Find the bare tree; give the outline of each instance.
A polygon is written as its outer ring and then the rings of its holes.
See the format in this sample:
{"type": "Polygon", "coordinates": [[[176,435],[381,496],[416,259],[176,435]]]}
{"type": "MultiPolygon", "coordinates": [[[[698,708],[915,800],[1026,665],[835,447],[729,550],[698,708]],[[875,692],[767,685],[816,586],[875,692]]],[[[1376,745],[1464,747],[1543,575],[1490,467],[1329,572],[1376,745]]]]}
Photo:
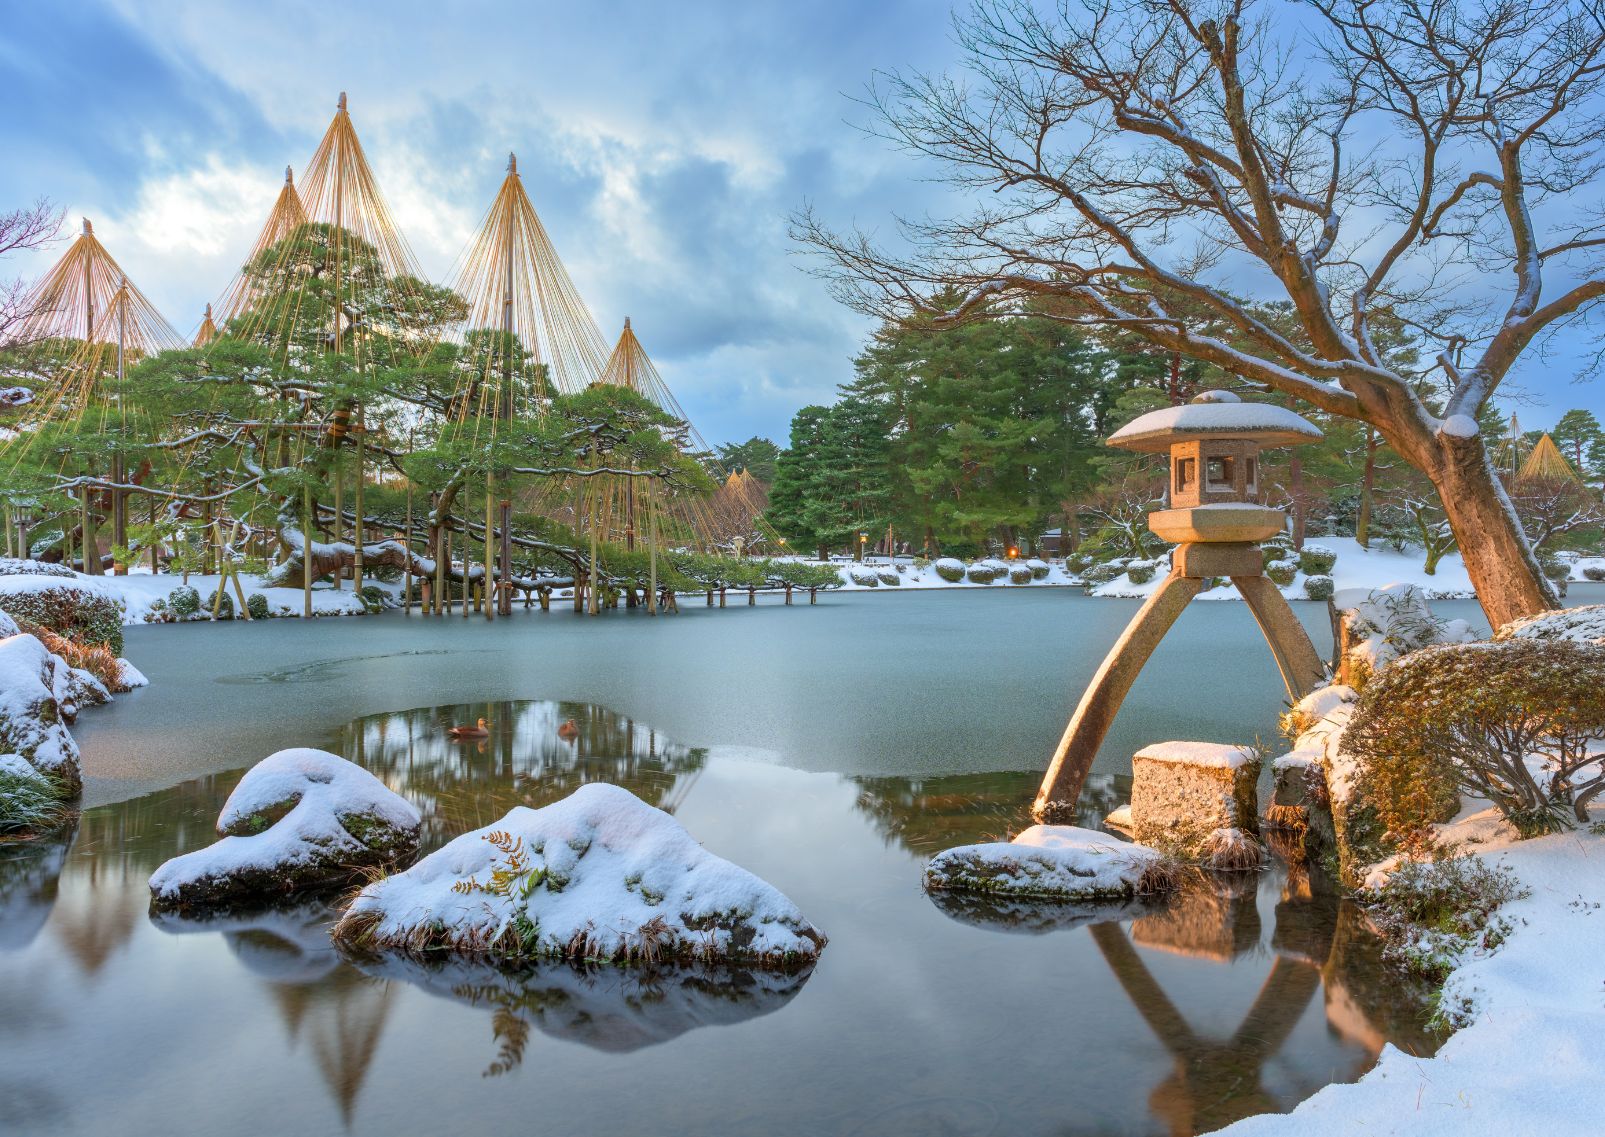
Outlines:
{"type": "MultiPolygon", "coordinates": [[[[0,214],[0,260],[16,252],[36,250],[47,246],[56,239],[63,221],[63,212],[57,209],[46,199],[41,198],[31,206],[0,214]]],[[[0,283],[0,347],[21,346],[16,336],[36,310],[27,285],[20,279],[0,283]]]]}
{"type": "Polygon", "coordinates": [[[1304,20],[1274,23],[1249,0],[1066,0],[1048,17],[1028,0],[989,0],[957,23],[970,74],[966,78],[889,74],[870,93],[881,134],[917,154],[938,160],[961,188],[992,190],[964,217],[901,223],[907,251],[888,251],[862,233],[836,233],[809,209],[795,217],[795,234],[814,249],[843,300],[886,318],[932,307],[926,297],[957,286],[968,295],[945,319],[987,318],[1034,297],[1067,321],[1121,330],[1372,427],[1436,486],[1486,613],[1494,626],[1557,604],[1489,462],[1477,417],[1516,362],[1538,337],[1596,312],[1605,290],[1605,219],[1597,192],[1605,148],[1605,17],[1600,0],[1477,0],[1467,3],[1396,0],[1307,0],[1304,20]],[[1385,322],[1411,331],[1436,363],[1427,389],[1390,364],[1374,333],[1385,322]],[[1232,295],[1284,296],[1297,316],[1298,336],[1281,332],[1232,295]],[[1203,308],[1232,329],[1230,338],[1178,313],[1173,296],[1203,308]]]}

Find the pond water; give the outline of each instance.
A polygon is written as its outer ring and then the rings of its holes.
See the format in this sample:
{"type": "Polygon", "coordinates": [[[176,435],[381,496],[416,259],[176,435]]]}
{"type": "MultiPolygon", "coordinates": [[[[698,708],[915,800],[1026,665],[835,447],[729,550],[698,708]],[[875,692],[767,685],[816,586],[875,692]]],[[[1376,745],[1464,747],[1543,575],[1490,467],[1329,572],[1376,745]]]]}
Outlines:
{"type": "MultiPolygon", "coordinates": [[[[57,1134],[399,1134],[471,1131],[606,1134],[1193,1134],[1263,1110],[1286,1110],[1328,1082],[1359,1077],[1386,1041],[1420,1054],[1434,1047],[1418,995],[1381,967],[1362,917],[1319,878],[1281,864],[1234,887],[1197,887],[1167,905],[1096,913],[931,901],[919,888],[923,858],[944,847],[1019,830],[1043,765],[1079,690],[1134,607],[1060,590],[824,598],[816,608],[773,604],[664,618],[522,614],[496,624],[411,617],[131,629],[127,650],[154,685],[80,719],[90,804],[71,834],[0,849],[0,1131],[57,1134]],[[166,858],[202,845],[240,769],[285,745],[323,745],[369,767],[425,811],[427,848],[522,804],[544,805],[588,781],[612,781],[676,815],[701,842],[784,890],[832,940],[812,973],[582,971],[557,965],[516,973],[343,958],[329,946],[325,902],[209,922],[149,916],[146,877],[166,858]],[[443,726],[483,715],[495,725],[483,744],[448,743],[443,726]],[[555,732],[569,718],[582,728],[572,743],[555,732]]],[[[1273,666],[1243,605],[1194,604],[1133,694],[1081,804],[1088,824],[1124,799],[1131,750],[1156,738],[1270,739],[1282,703],[1273,666]]]]}

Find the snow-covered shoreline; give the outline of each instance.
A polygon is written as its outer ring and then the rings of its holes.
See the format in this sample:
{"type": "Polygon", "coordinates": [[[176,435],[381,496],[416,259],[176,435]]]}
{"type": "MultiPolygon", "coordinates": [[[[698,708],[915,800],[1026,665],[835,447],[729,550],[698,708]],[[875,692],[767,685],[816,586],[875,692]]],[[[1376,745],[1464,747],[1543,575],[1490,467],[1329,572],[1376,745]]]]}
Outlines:
{"type": "Polygon", "coordinates": [[[1599,1044],[1605,1009],[1605,812],[1596,808],[1592,828],[1518,842],[1492,809],[1471,815],[1446,828],[1441,837],[1491,865],[1507,865],[1530,892],[1498,909],[1513,929],[1498,950],[1465,959],[1449,976],[1443,992],[1444,1005],[1472,1018],[1431,1058],[1419,1058],[1386,1045],[1374,1067],[1356,1083],[1327,1085],[1288,1114],[1251,1117],[1217,1132],[1238,1137],[1331,1137],[1354,1134],[1460,1137],[1470,1134],[1582,1137],[1599,1133],[1605,1113],[1605,1051],[1599,1044]]]}

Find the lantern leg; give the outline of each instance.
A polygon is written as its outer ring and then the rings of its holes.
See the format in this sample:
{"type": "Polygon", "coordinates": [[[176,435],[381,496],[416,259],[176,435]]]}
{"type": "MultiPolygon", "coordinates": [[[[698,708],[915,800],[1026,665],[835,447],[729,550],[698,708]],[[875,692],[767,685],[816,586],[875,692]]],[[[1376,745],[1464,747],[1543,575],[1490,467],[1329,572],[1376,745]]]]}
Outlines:
{"type": "Polygon", "coordinates": [[[1232,576],[1233,585],[1242,593],[1255,617],[1275,658],[1291,702],[1295,703],[1327,681],[1327,671],[1306,631],[1275,584],[1263,576],[1232,576]]]}
{"type": "Polygon", "coordinates": [[[1055,752],[1034,804],[1033,813],[1041,822],[1062,823],[1073,819],[1075,805],[1090,767],[1129,690],[1157,646],[1192,598],[1202,590],[1203,580],[1172,572],[1148,599],[1109,652],[1080,701],[1055,752]]]}

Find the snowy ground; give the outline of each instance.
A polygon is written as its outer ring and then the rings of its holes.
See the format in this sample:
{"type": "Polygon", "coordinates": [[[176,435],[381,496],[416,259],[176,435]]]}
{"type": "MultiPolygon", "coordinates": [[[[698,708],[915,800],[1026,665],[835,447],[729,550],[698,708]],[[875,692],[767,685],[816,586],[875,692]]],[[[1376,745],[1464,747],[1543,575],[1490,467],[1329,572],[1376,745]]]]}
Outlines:
{"type": "MultiPolygon", "coordinates": [[[[148,571],[122,576],[106,575],[100,576],[74,575],[73,583],[123,601],[125,605],[124,624],[133,625],[149,622],[155,600],[166,601],[172,592],[186,582],[181,574],[152,575],[148,571]]],[[[258,593],[265,595],[275,616],[299,617],[303,612],[303,594],[300,588],[264,587],[257,576],[241,574],[240,583],[247,598],[258,593]]],[[[314,616],[363,614],[363,606],[347,580],[341,590],[323,584],[312,590],[314,616]]],[[[202,619],[211,611],[206,602],[221,583],[237,609],[238,605],[232,584],[215,575],[189,574],[187,584],[197,590],[202,604],[202,619]]],[[[0,590],[31,587],[48,587],[51,582],[59,583],[66,578],[18,575],[0,578],[0,590]]],[[[399,587],[376,581],[369,581],[392,593],[399,591],[399,587]]]]}
{"type": "MultiPolygon", "coordinates": [[[[1324,547],[1338,555],[1331,573],[1336,589],[1354,588],[1373,589],[1396,583],[1413,583],[1422,588],[1429,599],[1453,599],[1474,598],[1474,591],[1459,554],[1446,555],[1439,563],[1433,576],[1423,572],[1424,556],[1413,547],[1402,554],[1380,544],[1367,549],[1349,537],[1323,537],[1309,540],[1308,545],[1324,547]]],[[[1158,588],[1168,570],[1168,560],[1162,558],[1151,581],[1136,585],[1123,575],[1094,589],[1092,595],[1103,597],[1145,598],[1158,588]]],[[[1291,583],[1280,590],[1290,599],[1307,599],[1304,584],[1307,575],[1299,571],[1291,583]]],[[[1241,595],[1229,585],[1201,593],[1198,600],[1241,600],[1241,595]]]]}
{"type": "Polygon", "coordinates": [[[1219,1132],[1239,1137],[1330,1137],[1355,1134],[1427,1137],[1485,1134],[1579,1137],[1605,1132],[1605,1050],[1599,1042],[1605,1007],[1605,810],[1594,810],[1595,829],[1518,842],[1489,810],[1448,826],[1443,836],[1490,862],[1507,864],[1530,889],[1530,895],[1498,910],[1514,924],[1508,940],[1494,953],[1466,960],[1450,977],[1443,996],[1453,1006],[1469,999],[1476,1019],[1451,1037],[1433,1058],[1417,1058],[1386,1046],[1375,1068],[1357,1083],[1327,1086],[1287,1115],[1265,1115],[1245,1120],[1219,1132]]]}

